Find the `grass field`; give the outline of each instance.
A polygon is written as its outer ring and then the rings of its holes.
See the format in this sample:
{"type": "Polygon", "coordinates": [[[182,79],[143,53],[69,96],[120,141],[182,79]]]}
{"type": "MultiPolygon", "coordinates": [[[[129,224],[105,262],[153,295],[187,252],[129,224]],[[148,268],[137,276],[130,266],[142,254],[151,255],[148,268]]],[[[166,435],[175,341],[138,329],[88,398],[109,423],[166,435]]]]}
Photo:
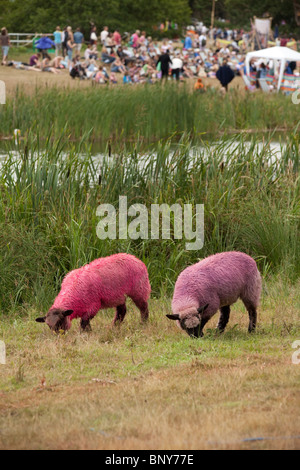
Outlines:
{"type": "Polygon", "coordinates": [[[92,333],[80,334],[76,320],[66,336],[54,336],[47,327],[33,322],[37,312],[30,310],[24,318],[14,316],[1,321],[1,334],[7,345],[7,364],[0,366],[0,448],[35,449],[250,449],[299,449],[299,427],[299,365],[292,364],[293,342],[300,338],[299,312],[300,306],[299,283],[292,288],[278,281],[265,283],[257,333],[251,335],[247,334],[247,316],[241,303],[234,308],[228,328],[222,336],[215,333],[217,316],[208,324],[204,338],[194,341],[164,317],[170,310],[170,299],[151,301],[149,324],[141,326],[137,309],[131,305],[124,324],[116,328],[111,327],[113,311],[101,312],[94,320],[92,333]],[[243,442],[244,439],[264,437],[263,441],[243,442]]]}
{"type": "Polygon", "coordinates": [[[299,376],[298,352],[292,345],[300,339],[300,224],[299,141],[297,109],[282,96],[267,98],[259,94],[250,98],[231,93],[224,99],[214,93],[200,97],[194,110],[191,92],[183,87],[179,91],[175,87],[131,89],[126,97],[122,90],[85,89],[62,91],[52,87],[36,88],[37,95],[29,83],[27,92],[10,93],[7,108],[1,107],[1,134],[9,137],[16,126],[21,128],[23,138],[0,163],[0,340],[6,344],[6,364],[0,364],[0,449],[255,449],[300,449],[299,376]],[[112,328],[113,311],[100,312],[92,322],[93,332],[80,334],[77,320],[65,336],[53,335],[47,327],[34,321],[41,311],[46,312],[58,291],[63,275],[95,258],[115,252],[130,252],[146,262],[152,287],[149,323],[142,326],[136,307],[131,302],[122,327],[112,328]],[[164,316],[171,312],[171,298],[177,275],[187,266],[212,253],[239,249],[254,257],[263,276],[263,291],[256,334],[247,333],[248,317],[241,302],[234,306],[228,327],[223,335],[216,334],[217,315],[209,322],[201,339],[192,339],[164,316]],[[203,250],[187,252],[184,239],[175,241],[171,219],[171,240],[98,240],[96,208],[101,203],[118,204],[119,195],[127,196],[129,205],[142,202],[149,210],[151,204],[205,204],[205,237],[203,250]],[[281,141],[280,158],[272,148],[274,133],[249,136],[246,132],[220,138],[218,134],[246,128],[275,129],[279,122],[288,130],[281,141]],[[134,125],[135,113],[143,112],[143,102],[152,109],[148,120],[141,121],[139,130],[134,125]],[[104,141],[104,161],[93,153],[92,143],[97,136],[104,141]],[[200,133],[209,131],[219,138],[212,141],[200,133]],[[166,108],[159,114],[161,99],[169,100],[166,108]],[[100,111],[106,113],[104,121],[100,119],[100,111]],[[201,145],[194,143],[199,134],[201,145]]]}

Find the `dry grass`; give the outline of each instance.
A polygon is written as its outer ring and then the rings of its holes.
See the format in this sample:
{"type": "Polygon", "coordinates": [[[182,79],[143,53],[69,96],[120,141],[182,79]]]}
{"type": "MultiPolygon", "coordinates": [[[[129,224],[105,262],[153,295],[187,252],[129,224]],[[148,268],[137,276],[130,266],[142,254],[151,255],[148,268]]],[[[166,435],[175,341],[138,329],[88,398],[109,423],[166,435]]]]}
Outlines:
{"type": "Polygon", "coordinates": [[[121,328],[111,330],[110,325],[113,312],[98,315],[95,319],[93,333],[79,335],[76,323],[65,337],[57,337],[33,321],[36,312],[31,312],[26,319],[2,320],[2,334],[7,346],[7,364],[0,367],[0,449],[180,449],[295,449],[300,447],[300,439],[290,438],[299,434],[299,365],[292,364],[292,342],[299,337],[299,287],[288,288],[288,299],[285,286],[269,287],[268,296],[263,299],[258,330],[254,336],[246,333],[247,319],[242,304],[237,304],[232,315],[228,330],[223,336],[216,335],[212,328],[216,326],[217,318],[212,320],[203,339],[192,340],[163,317],[169,310],[169,301],[151,301],[151,320],[147,326],[140,326],[138,314],[131,305],[126,321],[121,328]],[[246,438],[269,438],[262,441],[242,441],[246,438]]]}
{"type": "MultiPolygon", "coordinates": [[[[34,94],[37,87],[57,87],[61,89],[76,89],[89,88],[95,85],[91,80],[84,81],[74,80],[70,77],[68,71],[64,70],[59,74],[55,74],[44,72],[37,72],[18,70],[11,67],[0,67],[0,80],[2,80],[6,83],[7,96],[10,97],[15,95],[17,87],[29,94],[34,94]]],[[[245,88],[241,77],[236,77],[231,84],[230,88],[238,89],[242,92],[244,92],[245,88]]],[[[206,86],[221,89],[221,85],[217,79],[207,78],[203,80],[206,86]]],[[[187,80],[193,86],[197,78],[187,80]]],[[[122,83],[122,77],[120,73],[117,78],[120,83],[122,83]]]]}

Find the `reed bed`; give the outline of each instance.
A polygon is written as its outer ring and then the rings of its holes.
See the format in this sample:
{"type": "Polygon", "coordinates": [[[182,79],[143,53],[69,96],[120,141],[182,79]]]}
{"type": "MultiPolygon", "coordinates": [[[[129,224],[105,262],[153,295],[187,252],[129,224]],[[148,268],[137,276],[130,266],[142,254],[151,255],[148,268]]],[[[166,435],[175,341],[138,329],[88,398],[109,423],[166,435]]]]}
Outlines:
{"type": "Polygon", "coordinates": [[[38,137],[29,134],[27,142],[21,142],[17,153],[9,152],[0,166],[0,312],[4,313],[13,310],[21,311],[31,305],[46,310],[58,289],[63,275],[70,270],[99,257],[122,251],[134,254],[143,260],[148,267],[154,297],[170,295],[179,272],[188,265],[210,254],[225,250],[241,250],[255,257],[264,276],[279,274],[290,282],[296,281],[300,274],[300,195],[299,172],[299,135],[295,132],[288,136],[279,156],[274,154],[267,139],[259,148],[254,138],[249,140],[242,135],[233,139],[222,139],[214,144],[194,145],[191,136],[185,134],[176,145],[170,139],[159,143],[145,154],[138,143],[133,150],[119,148],[117,152],[109,145],[101,158],[92,154],[89,135],[84,136],[80,142],[70,145],[66,136],[54,141],[50,133],[42,146],[38,137]],[[127,196],[128,206],[140,202],[150,210],[151,204],[204,204],[205,216],[205,236],[203,250],[186,251],[186,239],[176,240],[171,229],[171,239],[101,240],[97,237],[96,228],[99,221],[96,210],[100,203],[112,203],[117,209],[120,195],[127,196]]]}
{"type": "Polygon", "coordinates": [[[211,88],[204,94],[196,94],[189,84],[167,83],[164,87],[160,84],[128,87],[120,86],[113,87],[96,85],[89,88],[75,89],[57,88],[53,87],[37,88],[32,96],[21,89],[17,89],[15,96],[7,99],[7,105],[0,108],[0,133],[2,137],[12,136],[14,129],[19,128],[23,137],[29,131],[38,127],[42,136],[52,133],[53,138],[59,138],[65,130],[71,139],[81,139],[84,134],[90,132],[92,141],[104,142],[108,139],[120,142],[136,141],[137,137],[146,142],[156,142],[164,138],[168,139],[172,135],[175,142],[187,131],[196,142],[205,135],[217,136],[221,133],[238,131],[242,129],[262,131],[276,128],[285,130],[293,128],[299,120],[298,107],[292,103],[290,97],[276,94],[265,95],[260,92],[250,94],[238,89],[232,89],[224,98],[217,89],[211,88]]]}

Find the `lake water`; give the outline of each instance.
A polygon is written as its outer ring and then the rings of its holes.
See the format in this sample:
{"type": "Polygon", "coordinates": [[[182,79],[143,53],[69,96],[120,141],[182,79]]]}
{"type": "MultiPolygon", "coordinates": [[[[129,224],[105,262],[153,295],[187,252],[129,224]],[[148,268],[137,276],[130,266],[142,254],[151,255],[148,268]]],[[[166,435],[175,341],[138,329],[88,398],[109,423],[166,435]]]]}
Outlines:
{"type": "MultiPolygon", "coordinates": [[[[217,142],[211,142],[204,145],[201,144],[193,146],[192,154],[198,153],[205,158],[205,155],[211,154],[214,149],[220,150],[220,145],[222,145],[222,150],[224,153],[224,161],[226,161],[226,155],[238,154],[240,152],[239,141],[235,141],[231,139],[226,142],[221,141],[217,142]]],[[[266,141],[258,140],[253,149],[253,153],[260,154],[264,149],[268,148],[268,153],[272,155],[272,160],[280,158],[286,147],[285,143],[281,141],[271,141],[266,144],[266,141]]],[[[18,146],[12,141],[0,142],[0,164],[10,155],[16,158],[22,153],[23,147],[22,142],[20,145],[20,150],[18,150],[18,146]]],[[[101,163],[105,157],[108,157],[107,149],[99,146],[98,144],[91,147],[91,155],[95,163],[101,163]]],[[[243,143],[244,147],[243,148],[247,153],[253,144],[251,141],[243,143]]],[[[141,153],[140,157],[141,163],[143,160],[143,155],[148,155],[147,151],[141,153]]],[[[114,153],[114,149],[112,146],[112,153],[111,158],[114,158],[118,152],[114,153]]],[[[133,148],[127,147],[126,153],[133,151],[133,148]]],[[[63,155],[68,155],[67,148],[66,151],[61,153],[63,155]]],[[[155,154],[155,150],[150,153],[155,154]]],[[[174,149],[176,148],[176,144],[174,144],[174,149]]]]}

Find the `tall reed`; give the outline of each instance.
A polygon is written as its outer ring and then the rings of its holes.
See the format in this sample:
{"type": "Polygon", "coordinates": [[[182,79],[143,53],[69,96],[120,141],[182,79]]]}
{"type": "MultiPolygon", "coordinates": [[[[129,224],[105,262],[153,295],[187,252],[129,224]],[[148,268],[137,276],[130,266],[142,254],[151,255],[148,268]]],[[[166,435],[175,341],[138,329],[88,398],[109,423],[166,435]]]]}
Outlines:
{"type": "Polygon", "coordinates": [[[104,156],[92,156],[89,135],[83,137],[80,143],[70,145],[65,137],[53,142],[49,133],[44,145],[32,134],[27,142],[21,143],[17,154],[9,151],[5,161],[0,167],[0,307],[2,312],[20,306],[37,305],[41,308],[46,308],[57,289],[63,275],[70,270],[99,257],[122,251],[133,253],[147,263],[154,296],[170,294],[180,271],[189,264],[215,252],[235,249],[244,251],[255,257],[263,273],[280,272],[293,282],[300,276],[300,216],[299,137],[293,133],[282,148],[280,158],[271,149],[269,140],[259,148],[254,138],[249,141],[242,135],[238,138],[221,140],[214,144],[205,143],[201,146],[194,146],[189,135],[184,135],[176,145],[170,140],[161,142],[146,154],[138,143],[131,152],[125,147],[117,153],[107,148],[104,156]],[[151,211],[151,204],[205,204],[205,237],[203,249],[196,251],[186,251],[185,240],[169,239],[101,240],[97,237],[96,229],[99,219],[95,212],[100,203],[112,203],[117,209],[120,195],[127,196],[128,204],[142,203],[151,211]]]}
{"type": "Polygon", "coordinates": [[[59,138],[65,129],[71,139],[79,139],[87,132],[91,132],[91,138],[97,141],[105,141],[110,138],[115,141],[136,141],[137,137],[147,142],[156,141],[173,136],[173,140],[179,139],[182,134],[187,132],[196,140],[202,139],[203,135],[215,136],[219,133],[243,129],[253,129],[260,130],[280,128],[293,128],[299,120],[298,108],[294,105],[289,97],[276,94],[267,96],[260,93],[246,94],[234,89],[224,97],[220,95],[217,89],[211,89],[203,94],[197,94],[186,84],[167,83],[165,87],[160,84],[130,87],[122,86],[112,88],[100,85],[82,89],[37,88],[33,97],[19,88],[14,98],[9,98],[6,105],[0,108],[0,135],[11,136],[16,128],[20,129],[23,136],[38,125],[41,136],[47,135],[51,129],[53,138],[59,138]]]}

